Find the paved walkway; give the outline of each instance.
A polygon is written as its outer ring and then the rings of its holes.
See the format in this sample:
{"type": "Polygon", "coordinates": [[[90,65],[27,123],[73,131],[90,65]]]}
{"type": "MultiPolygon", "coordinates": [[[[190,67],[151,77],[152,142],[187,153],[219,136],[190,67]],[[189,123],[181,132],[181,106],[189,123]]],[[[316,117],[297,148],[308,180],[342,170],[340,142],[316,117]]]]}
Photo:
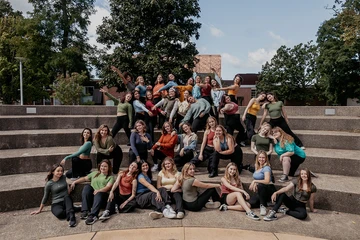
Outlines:
{"type": "Polygon", "coordinates": [[[135,239],[138,240],[156,240],[160,239],[183,240],[215,239],[230,240],[240,239],[243,240],[252,240],[256,239],[267,240],[320,240],[320,238],[315,238],[297,235],[277,233],[242,230],[233,229],[211,228],[187,227],[178,227],[174,228],[155,228],[123,230],[103,231],[80,234],[51,238],[47,238],[47,240],[103,240],[103,239],[110,240],[124,239],[129,240],[135,239]]]}

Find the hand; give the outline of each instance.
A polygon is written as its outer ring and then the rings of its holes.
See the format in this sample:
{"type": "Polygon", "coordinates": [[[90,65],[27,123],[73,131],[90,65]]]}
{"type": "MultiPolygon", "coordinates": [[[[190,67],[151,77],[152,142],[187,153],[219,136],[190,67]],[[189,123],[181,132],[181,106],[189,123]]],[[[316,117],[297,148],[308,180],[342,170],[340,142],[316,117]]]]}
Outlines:
{"type": "Polygon", "coordinates": [[[202,111],[199,116],[201,118],[205,116],[203,115],[205,115],[202,111]]]}
{"type": "Polygon", "coordinates": [[[242,118],[242,121],[245,122],[245,114],[242,118]]]}
{"type": "Polygon", "coordinates": [[[65,159],[63,159],[60,163],[60,165],[64,165],[65,163],[65,159]]]}
{"type": "Polygon", "coordinates": [[[223,115],[224,111],[223,108],[222,110],[221,108],[220,113],[222,113],[223,115]]]}
{"type": "Polygon", "coordinates": [[[110,146],[108,150],[110,153],[114,150],[114,146],[110,146]]]}
{"type": "Polygon", "coordinates": [[[31,211],[30,215],[35,215],[40,213],[42,211],[38,210],[37,210],[32,212],[31,211]]]}
{"type": "Polygon", "coordinates": [[[126,200],[125,202],[124,202],[120,205],[120,209],[122,209],[126,206],[127,202],[126,200]]]}
{"type": "Polygon", "coordinates": [[[210,67],[211,71],[216,72],[215,68],[211,67],[211,69],[210,67]]]}
{"type": "Polygon", "coordinates": [[[162,198],[159,191],[158,191],[156,195],[156,196],[155,200],[159,202],[163,201],[162,200],[162,198]]]}
{"type": "Polygon", "coordinates": [[[283,161],[283,157],[285,156],[281,155],[280,155],[279,159],[281,163],[283,161]]]}
{"type": "Polygon", "coordinates": [[[276,192],[272,194],[271,199],[273,203],[275,203],[277,198],[277,196],[276,192]]]}
{"type": "Polygon", "coordinates": [[[154,156],[154,150],[152,148],[150,151],[151,156],[154,156]]]}
{"type": "Polygon", "coordinates": [[[148,114],[151,118],[153,115],[153,113],[149,111],[148,114]]]}
{"type": "Polygon", "coordinates": [[[182,148],[179,153],[179,154],[182,158],[184,155],[184,148],[182,148]]]}
{"type": "Polygon", "coordinates": [[[147,90],[151,90],[152,88],[151,84],[150,86],[149,84],[146,88],[147,90]]]}
{"type": "Polygon", "coordinates": [[[144,134],[142,137],[141,135],[141,140],[144,142],[148,143],[149,141],[149,140],[144,134]]]}
{"type": "MultiPolygon", "coordinates": [[[[171,133],[171,137],[175,136],[176,135],[176,131],[173,130],[171,133]]],[[[180,127],[179,126],[179,128],[180,128],[180,127]]]]}
{"type": "Polygon", "coordinates": [[[201,161],[203,161],[203,155],[201,154],[199,154],[198,159],[201,161]]]}
{"type": "Polygon", "coordinates": [[[112,201],[114,197],[114,194],[111,190],[109,194],[108,201],[106,202],[112,202],[112,201]]]}
{"type": "Polygon", "coordinates": [[[76,185],[75,182],[71,182],[73,183],[70,185],[71,190],[74,190],[76,185]]]}
{"type": "Polygon", "coordinates": [[[136,159],[137,162],[140,162],[141,158],[140,160],[140,156],[137,156],[136,159]]]}
{"type": "Polygon", "coordinates": [[[153,111],[157,109],[156,108],[158,107],[154,106],[150,109],[153,111]]]}
{"type": "Polygon", "coordinates": [[[250,195],[246,192],[244,192],[245,198],[247,200],[251,199],[250,198],[250,195]]]}
{"type": "Polygon", "coordinates": [[[103,93],[107,93],[107,91],[102,88],[101,87],[99,91],[103,93]]]}
{"type": "Polygon", "coordinates": [[[95,195],[100,192],[99,190],[95,190],[93,193],[93,195],[95,195]]]}
{"type": "Polygon", "coordinates": [[[131,124],[130,125],[129,123],[128,128],[131,129],[131,124]]]}
{"type": "Polygon", "coordinates": [[[117,72],[118,69],[114,66],[112,66],[110,67],[113,72],[117,72]]]}
{"type": "Polygon", "coordinates": [[[169,118],[169,123],[172,123],[172,118],[169,118]]]}
{"type": "Polygon", "coordinates": [[[164,116],[166,116],[167,112],[166,114],[166,111],[161,111],[161,114],[164,116]]]}
{"type": "Polygon", "coordinates": [[[161,143],[157,142],[155,144],[160,147],[161,145],[161,143]]]}

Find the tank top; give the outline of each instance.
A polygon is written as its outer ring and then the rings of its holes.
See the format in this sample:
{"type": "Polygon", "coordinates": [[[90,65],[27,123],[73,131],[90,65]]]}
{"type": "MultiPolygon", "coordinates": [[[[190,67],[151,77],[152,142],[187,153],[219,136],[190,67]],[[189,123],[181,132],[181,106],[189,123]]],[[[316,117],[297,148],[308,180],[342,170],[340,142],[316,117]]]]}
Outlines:
{"type": "Polygon", "coordinates": [[[230,115],[234,115],[238,110],[238,105],[236,103],[232,102],[226,104],[230,104],[233,105],[232,109],[225,112],[226,114],[230,115]]]}
{"type": "MultiPolygon", "coordinates": [[[[224,194],[228,194],[234,192],[232,190],[228,188],[223,184],[221,184],[221,196],[224,194]]],[[[237,187],[237,185],[236,184],[232,184],[230,183],[232,186],[237,187]]]]}
{"type": "Polygon", "coordinates": [[[129,177],[127,174],[123,174],[119,183],[119,188],[121,196],[122,195],[130,195],[132,192],[132,181],[135,179],[130,175],[129,177]]]}
{"type": "Polygon", "coordinates": [[[210,84],[206,84],[206,87],[201,88],[201,96],[210,96],[211,94],[211,86],[210,84]]]}
{"type": "Polygon", "coordinates": [[[260,109],[260,104],[259,104],[255,102],[249,107],[247,114],[248,113],[252,115],[256,116],[258,112],[260,109]]]}
{"type": "Polygon", "coordinates": [[[207,136],[207,145],[213,146],[213,141],[215,133],[216,132],[214,132],[210,130],[209,129],[209,134],[207,136]]]}
{"type": "Polygon", "coordinates": [[[220,140],[220,146],[222,151],[228,150],[228,145],[226,141],[226,136],[224,139],[224,142],[221,142],[220,140]]]}
{"type": "Polygon", "coordinates": [[[238,86],[237,88],[228,90],[228,95],[232,95],[236,96],[238,92],[239,88],[238,86]]]}

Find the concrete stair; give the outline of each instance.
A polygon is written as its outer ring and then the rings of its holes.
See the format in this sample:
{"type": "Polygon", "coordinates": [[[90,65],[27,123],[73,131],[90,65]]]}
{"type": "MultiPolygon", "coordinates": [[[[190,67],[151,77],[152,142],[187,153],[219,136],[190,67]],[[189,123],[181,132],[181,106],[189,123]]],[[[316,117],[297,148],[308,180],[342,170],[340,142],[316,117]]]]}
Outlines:
{"type": "MultiPolygon", "coordinates": [[[[100,124],[105,123],[112,127],[115,122],[116,107],[94,106],[12,106],[0,105],[0,211],[7,211],[30,208],[38,206],[42,198],[46,170],[53,164],[60,161],[63,157],[78,150],[80,143],[80,133],[84,127],[90,127],[94,134],[100,124]]],[[[314,181],[318,188],[316,200],[316,207],[321,209],[360,214],[360,189],[358,185],[360,177],[360,107],[285,107],[290,122],[290,126],[303,142],[306,147],[307,160],[301,165],[320,175],[314,181]]],[[[128,139],[122,130],[115,139],[124,152],[124,156],[121,167],[125,167],[129,164],[128,153],[128,139]]],[[[205,170],[206,162],[196,175],[200,180],[210,182],[220,182],[220,177],[209,179],[205,170]]],[[[254,156],[249,147],[243,147],[244,164],[253,164],[254,156]]],[[[279,179],[281,166],[277,156],[273,154],[271,162],[274,170],[276,179],[279,179]]],[[[240,175],[246,188],[251,181],[251,174],[245,171],[240,175]]],[[[81,185],[74,192],[75,200],[80,200],[81,185]]],[[[230,162],[221,160],[219,167],[223,168],[230,162]]],[[[91,156],[95,167],[95,149],[93,149],[91,156]]],[[[200,131],[198,135],[200,144],[204,131],[200,131]]],[[[161,136],[158,129],[155,133],[155,140],[161,136]]],[[[285,185],[277,182],[275,186],[280,187],[285,185]]],[[[242,113],[245,107],[240,107],[242,113]]],[[[260,112],[257,118],[262,118],[260,112]]],[[[220,170],[221,177],[224,169],[220,170]]],[[[71,166],[68,162],[66,168],[71,166]]]]}

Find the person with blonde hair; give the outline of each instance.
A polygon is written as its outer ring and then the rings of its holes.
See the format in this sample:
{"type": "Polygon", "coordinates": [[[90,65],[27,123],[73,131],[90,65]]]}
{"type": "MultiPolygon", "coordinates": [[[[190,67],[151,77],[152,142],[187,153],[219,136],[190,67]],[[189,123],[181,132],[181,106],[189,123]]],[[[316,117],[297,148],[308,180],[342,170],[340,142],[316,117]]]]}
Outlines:
{"type": "Polygon", "coordinates": [[[244,190],[239,176],[239,172],[237,168],[236,164],[231,162],[227,165],[224,177],[221,178],[221,194],[222,204],[219,209],[221,211],[231,210],[240,211],[245,211],[247,217],[253,220],[261,220],[250,208],[250,204],[245,201],[250,199],[250,195],[244,190]]]}
{"type": "Polygon", "coordinates": [[[280,211],[279,210],[285,214],[292,216],[298,219],[303,220],[307,218],[306,203],[309,202],[310,210],[311,212],[318,212],[314,207],[315,194],[317,190],[316,186],[312,183],[311,178],[311,172],[305,168],[300,170],[300,174],[298,178],[293,180],[286,186],[273,193],[271,199],[275,204],[272,210],[270,210],[268,215],[263,219],[266,221],[272,221],[277,219],[276,212],[280,211]],[[286,193],[293,189],[293,194],[289,197],[286,193]],[[285,204],[288,209],[280,208],[281,204],[285,204]]]}
{"type": "Polygon", "coordinates": [[[279,181],[280,182],[285,182],[289,180],[288,176],[294,176],[296,171],[300,165],[305,161],[306,155],[303,149],[296,145],[294,141],[294,138],[278,127],[272,128],[272,134],[274,138],[277,142],[274,147],[275,151],[278,155],[283,168],[283,174],[279,181]]]}
{"type": "Polygon", "coordinates": [[[172,188],[171,192],[183,191],[183,200],[184,208],[191,211],[200,211],[203,207],[210,208],[220,208],[220,199],[219,195],[215,189],[221,186],[218,184],[204,183],[196,179],[194,175],[195,173],[195,165],[191,163],[186,163],[182,169],[181,175],[176,182],[172,188]],[[199,188],[207,189],[199,195],[199,188]],[[211,197],[212,201],[208,201],[211,197]]]}
{"type": "Polygon", "coordinates": [[[166,157],[163,161],[161,165],[162,167],[161,171],[158,173],[157,182],[157,188],[159,189],[164,187],[167,191],[172,203],[175,203],[176,208],[174,209],[176,213],[177,213],[176,218],[181,219],[185,216],[185,212],[183,207],[182,194],[180,191],[172,192],[170,191],[174,185],[181,174],[177,169],[175,163],[173,159],[169,157],[166,157]]]}

